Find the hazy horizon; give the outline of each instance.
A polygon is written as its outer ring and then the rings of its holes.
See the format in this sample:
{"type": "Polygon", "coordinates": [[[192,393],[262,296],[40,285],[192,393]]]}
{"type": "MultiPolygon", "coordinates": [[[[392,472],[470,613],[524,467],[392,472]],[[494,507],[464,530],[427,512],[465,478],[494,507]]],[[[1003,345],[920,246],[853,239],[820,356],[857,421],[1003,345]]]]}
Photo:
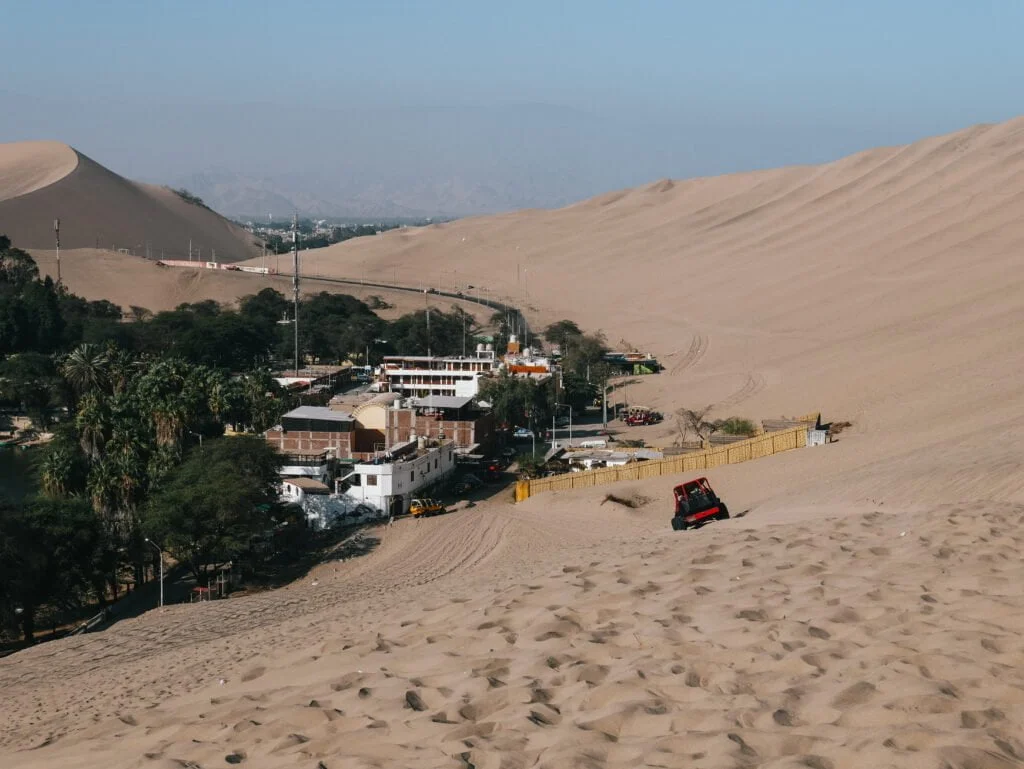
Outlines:
{"type": "Polygon", "coordinates": [[[810,8],[798,2],[716,4],[639,3],[628,8],[609,3],[520,4],[498,11],[456,1],[436,10],[413,4],[380,2],[369,6],[306,2],[287,8],[265,2],[214,7],[188,2],[138,5],[118,0],[98,9],[54,0],[9,9],[8,16],[20,33],[7,42],[12,71],[0,92],[5,108],[0,140],[54,139],[65,142],[127,178],[189,188],[227,215],[285,213],[294,206],[303,214],[404,216],[459,215],[562,205],[606,191],[653,181],[828,161],[862,149],[900,143],[1018,115],[1024,58],[1012,34],[1024,19],[1024,7],[1000,3],[904,3],[810,8]]]}

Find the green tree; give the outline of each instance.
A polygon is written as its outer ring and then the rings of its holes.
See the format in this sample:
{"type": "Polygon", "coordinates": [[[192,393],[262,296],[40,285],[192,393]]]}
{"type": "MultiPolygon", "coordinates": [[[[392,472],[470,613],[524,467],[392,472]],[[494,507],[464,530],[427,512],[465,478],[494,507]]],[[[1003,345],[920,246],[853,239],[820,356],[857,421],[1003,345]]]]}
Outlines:
{"type": "Polygon", "coordinates": [[[549,389],[546,384],[540,385],[534,380],[513,376],[503,370],[499,375],[482,381],[478,399],[486,402],[490,405],[497,423],[505,427],[528,426],[532,429],[539,429],[551,419],[551,405],[548,395],[549,389]]]}
{"type": "Polygon", "coordinates": [[[87,503],[81,500],[63,500],[36,498],[21,506],[0,501],[0,614],[7,624],[18,623],[26,642],[34,643],[36,619],[40,609],[47,606],[57,609],[82,605],[90,589],[102,597],[104,558],[110,552],[101,526],[87,503]]]}
{"type": "Polygon", "coordinates": [[[14,404],[27,415],[38,428],[45,429],[50,425],[50,412],[63,403],[63,383],[50,356],[35,352],[24,352],[11,356],[0,363],[0,398],[14,404]]]}
{"type": "Polygon", "coordinates": [[[550,344],[559,346],[564,350],[570,340],[574,340],[584,335],[577,324],[570,320],[561,320],[547,326],[543,333],[544,339],[550,344]]]}
{"type": "Polygon", "coordinates": [[[109,370],[110,358],[108,350],[98,345],[92,344],[81,344],[70,353],[61,364],[61,372],[76,394],[80,396],[91,391],[106,389],[109,381],[109,370]]]}
{"type": "Polygon", "coordinates": [[[192,450],[184,462],[172,471],[159,491],[153,495],[144,512],[142,524],[146,534],[162,543],[163,547],[198,577],[205,565],[221,563],[236,557],[248,548],[251,537],[263,531],[272,524],[268,511],[277,498],[278,455],[263,439],[253,436],[239,436],[216,439],[192,450]]]}

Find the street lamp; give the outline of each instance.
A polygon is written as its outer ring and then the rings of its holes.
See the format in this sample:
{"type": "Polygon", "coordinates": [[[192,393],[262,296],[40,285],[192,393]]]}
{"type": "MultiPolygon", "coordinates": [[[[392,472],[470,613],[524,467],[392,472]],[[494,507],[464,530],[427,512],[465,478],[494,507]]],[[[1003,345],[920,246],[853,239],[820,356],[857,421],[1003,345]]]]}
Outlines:
{"type": "Polygon", "coordinates": [[[568,442],[571,447],[572,443],[572,409],[571,405],[565,404],[559,404],[555,403],[552,416],[552,449],[554,447],[556,432],[556,422],[557,410],[560,408],[567,408],[569,411],[569,424],[568,431],[569,435],[568,442]]]}
{"type": "Polygon", "coordinates": [[[163,549],[150,539],[145,537],[145,542],[153,547],[159,553],[159,577],[160,583],[159,604],[160,608],[164,606],[164,582],[163,559],[163,549]]]}
{"type": "Polygon", "coordinates": [[[202,435],[193,431],[188,431],[190,435],[197,437],[199,440],[200,449],[202,450],[203,439],[202,435]]]}

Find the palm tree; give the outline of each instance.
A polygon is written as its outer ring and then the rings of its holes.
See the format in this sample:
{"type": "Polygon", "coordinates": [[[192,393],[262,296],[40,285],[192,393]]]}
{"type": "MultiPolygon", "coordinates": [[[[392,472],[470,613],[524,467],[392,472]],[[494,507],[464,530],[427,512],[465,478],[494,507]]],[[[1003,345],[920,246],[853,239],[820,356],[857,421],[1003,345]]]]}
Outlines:
{"type": "Polygon", "coordinates": [[[66,497],[72,493],[72,486],[76,468],[75,454],[65,446],[52,447],[44,458],[40,470],[40,477],[43,493],[51,497],[66,497]]]}
{"type": "Polygon", "coordinates": [[[83,343],[69,354],[61,366],[61,372],[76,394],[80,396],[88,392],[104,388],[108,382],[108,369],[109,359],[107,351],[98,345],[83,343]]]}
{"type": "Polygon", "coordinates": [[[79,403],[77,412],[75,416],[75,425],[78,431],[80,444],[83,452],[91,464],[98,462],[102,457],[110,426],[111,416],[106,400],[95,392],[90,392],[84,396],[79,403]]]}

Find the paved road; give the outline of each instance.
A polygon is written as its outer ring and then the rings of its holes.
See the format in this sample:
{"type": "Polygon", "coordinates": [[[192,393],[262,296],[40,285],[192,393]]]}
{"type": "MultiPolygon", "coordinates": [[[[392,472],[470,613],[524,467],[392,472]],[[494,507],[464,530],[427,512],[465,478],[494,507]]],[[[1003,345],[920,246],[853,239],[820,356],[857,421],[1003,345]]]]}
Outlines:
{"type": "MultiPolygon", "coordinates": [[[[513,313],[516,319],[518,327],[524,330],[524,336],[528,337],[530,332],[529,326],[525,316],[519,308],[493,299],[459,292],[444,291],[427,287],[416,287],[373,281],[315,276],[315,280],[325,282],[365,287],[377,288],[421,294],[429,290],[432,295],[445,297],[473,303],[499,311],[513,313]]],[[[285,277],[291,277],[292,273],[280,272],[276,274],[285,277]]]]}

